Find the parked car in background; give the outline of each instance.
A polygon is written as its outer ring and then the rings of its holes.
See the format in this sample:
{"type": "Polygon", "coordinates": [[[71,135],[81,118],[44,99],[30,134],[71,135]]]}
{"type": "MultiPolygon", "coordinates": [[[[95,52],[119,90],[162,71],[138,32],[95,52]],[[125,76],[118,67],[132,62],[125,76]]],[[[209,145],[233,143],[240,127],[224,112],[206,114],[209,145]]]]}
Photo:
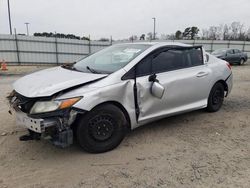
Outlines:
{"type": "Polygon", "coordinates": [[[238,49],[219,49],[212,52],[212,55],[216,56],[216,57],[224,60],[232,64],[236,63],[240,65],[242,65],[246,62],[248,58],[247,53],[245,53],[238,49]]]}
{"type": "Polygon", "coordinates": [[[179,43],[130,43],[116,45],[106,48],[71,65],[52,68],[34,73],[21,78],[14,83],[14,90],[9,97],[10,103],[16,114],[18,124],[23,125],[29,130],[30,135],[24,135],[21,140],[37,139],[50,137],[53,143],[58,146],[65,147],[73,143],[73,134],[81,146],[87,151],[97,153],[108,151],[119,145],[128,130],[162,118],[194,110],[206,108],[210,112],[216,112],[221,108],[225,96],[230,93],[232,86],[232,73],[230,64],[209,54],[200,46],[191,46],[179,43]]]}

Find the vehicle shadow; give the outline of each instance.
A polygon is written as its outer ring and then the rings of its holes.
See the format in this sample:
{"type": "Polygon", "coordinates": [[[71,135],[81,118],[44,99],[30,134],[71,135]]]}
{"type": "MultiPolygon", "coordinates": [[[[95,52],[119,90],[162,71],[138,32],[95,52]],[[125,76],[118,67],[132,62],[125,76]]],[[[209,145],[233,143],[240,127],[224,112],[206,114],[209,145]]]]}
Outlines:
{"type": "MultiPolygon", "coordinates": [[[[146,124],[133,130],[128,132],[120,147],[126,146],[127,144],[131,143],[130,139],[134,140],[143,137],[143,135],[147,134],[151,134],[151,132],[160,134],[163,130],[170,136],[172,132],[177,130],[184,126],[191,126],[188,124],[190,121],[194,121],[197,118],[203,116],[207,114],[204,110],[198,110],[196,111],[190,112],[183,114],[178,115],[165,118],[162,119],[151,123],[146,124]],[[130,143],[125,143],[128,142],[130,143]]],[[[69,147],[63,149],[61,148],[57,148],[47,141],[42,141],[43,143],[41,149],[46,146],[46,151],[47,155],[53,155],[54,158],[56,153],[60,155],[59,157],[70,154],[71,155],[76,155],[81,154],[91,155],[83,150],[77,142],[78,141],[74,140],[74,144],[69,147]]],[[[114,151],[110,151],[108,152],[112,152],[114,151]]]]}
{"type": "Polygon", "coordinates": [[[176,115],[164,118],[151,123],[146,124],[135,129],[129,132],[128,137],[132,137],[136,136],[142,132],[149,132],[153,130],[155,132],[160,131],[158,132],[162,132],[162,128],[167,129],[166,131],[172,131],[172,130],[181,128],[183,126],[190,126],[187,124],[191,121],[194,121],[199,117],[203,116],[207,114],[204,109],[200,109],[202,110],[198,110],[186,113],[176,115]]]}

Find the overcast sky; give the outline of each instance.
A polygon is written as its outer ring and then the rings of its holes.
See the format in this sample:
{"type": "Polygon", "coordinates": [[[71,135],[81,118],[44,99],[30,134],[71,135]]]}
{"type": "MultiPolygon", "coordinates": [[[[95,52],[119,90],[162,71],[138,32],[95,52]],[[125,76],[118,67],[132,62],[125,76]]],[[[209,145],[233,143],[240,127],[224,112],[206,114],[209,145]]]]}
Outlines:
{"type": "MultiPolygon", "coordinates": [[[[206,28],[212,25],[218,25],[222,23],[230,23],[233,21],[239,21],[244,24],[247,29],[250,25],[250,0],[160,0],[10,0],[11,7],[12,23],[13,28],[16,28],[18,33],[26,33],[25,22],[30,22],[30,33],[39,32],[53,32],[70,33],[82,36],[86,36],[91,35],[91,39],[98,39],[101,37],[109,37],[112,35],[114,39],[120,39],[127,38],[132,35],[137,35],[146,34],[153,30],[153,22],[152,17],[156,17],[156,32],[159,34],[166,34],[173,33],[178,29],[182,30],[189,26],[197,26],[200,28],[206,28]]],[[[7,0],[0,0],[0,33],[9,33],[7,6],[7,0]]]]}

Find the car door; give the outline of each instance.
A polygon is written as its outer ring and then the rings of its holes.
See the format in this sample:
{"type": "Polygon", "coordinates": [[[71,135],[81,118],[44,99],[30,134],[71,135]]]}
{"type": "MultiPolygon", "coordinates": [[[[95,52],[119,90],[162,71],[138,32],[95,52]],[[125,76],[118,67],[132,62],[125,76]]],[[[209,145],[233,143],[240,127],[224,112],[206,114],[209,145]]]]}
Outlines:
{"type": "Polygon", "coordinates": [[[193,48],[184,48],[172,49],[166,48],[152,54],[141,62],[137,69],[138,73],[144,70],[144,74],[138,74],[138,77],[136,78],[138,105],[139,108],[138,123],[144,123],[169,115],[203,107],[206,107],[209,90],[210,70],[203,62],[202,50],[193,48]],[[161,98],[157,97],[152,94],[152,87],[154,83],[151,76],[156,77],[155,82],[163,87],[164,91],[161,98]]]}
{"type": "Polygon", "coordinates": [[[237,49],[234,49],[234,62],[240,62],[241,58],[241,51],[237,49]]]}
{"type": "Polygon", "coordinates": [[[232,63],[237,61],[236,60],[235,54],[233,49],[231,49],[227,50],[227,51],[225,60],[232,63]]]}

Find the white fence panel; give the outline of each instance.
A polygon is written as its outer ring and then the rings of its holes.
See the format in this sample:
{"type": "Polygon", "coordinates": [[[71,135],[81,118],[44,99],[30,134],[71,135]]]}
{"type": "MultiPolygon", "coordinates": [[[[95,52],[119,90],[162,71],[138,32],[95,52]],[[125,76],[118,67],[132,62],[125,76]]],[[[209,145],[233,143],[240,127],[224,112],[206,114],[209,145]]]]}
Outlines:
{"type": "MultiPolygon", "coordinates": [[[[92,41],[80,40],[72,39],[52,38],[40,37],[16,35],[6,35],[2,34],[0,37],[0,60],[4,60],[3,59],[9,63],[18,64],[41,64],[39,63],[57,64],[74,62],[86,56],[91,53],[94,53],[112,44],[110,42],[92,41]]],[[[193,45],[201,45],[209,52],[222,48],[237,48],[244,51],[248,53],[248,57],[250,57],[250,42],[238,41],[222,41],[200,40],[174,40],[175,42],[179,42],[188,44],[193,45]]],[[[115,41],[114,44],[129,42],[132,41],[115,41]]],[[[158,40],[164,42],[170,42],[165,40],[158,40]]]]}

